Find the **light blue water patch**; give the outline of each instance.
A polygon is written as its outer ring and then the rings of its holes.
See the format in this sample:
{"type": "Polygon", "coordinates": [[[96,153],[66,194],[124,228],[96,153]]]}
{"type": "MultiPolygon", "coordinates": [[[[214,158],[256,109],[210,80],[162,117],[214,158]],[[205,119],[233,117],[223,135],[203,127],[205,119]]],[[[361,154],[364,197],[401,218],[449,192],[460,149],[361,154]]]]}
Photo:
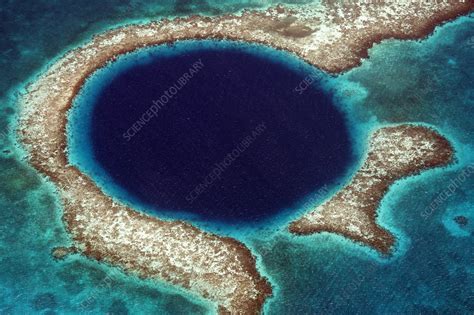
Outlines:
{"type": "Polygon", "coordinates": [[[474,233],[474,225],[472,224],[474,219],[474,211],[472,208],[472,203],[464,203],[447,209],[443,215],[442,222],[444,226],[452,236],[459,237],[471,237],[474,233]],[[456,218],[461,221],[456,221],[456,218]],[[466,221],[464,224],[464,219],[466,221]]]}

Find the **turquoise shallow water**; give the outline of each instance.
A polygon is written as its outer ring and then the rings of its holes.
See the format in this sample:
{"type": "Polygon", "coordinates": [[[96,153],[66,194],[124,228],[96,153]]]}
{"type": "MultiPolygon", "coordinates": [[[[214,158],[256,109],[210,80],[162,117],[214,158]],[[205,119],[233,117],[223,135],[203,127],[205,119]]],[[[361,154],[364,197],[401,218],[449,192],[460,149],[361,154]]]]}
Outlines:
{"type": "MultiPolygon", "coordinates": [[[[471,314],[474,307],[474,271],[473,232],[474,176],[468,176],[461,182],[461,173],[474,163],[474,124],[472,120],[474,112],[474,17],[466,17],[438,28],[434,35],[423,41],[386,41],[370,50],[370,58],[359,67],[327,82],[341,98],[341,106],[346,106],[354,125],[359,126],[360,138],[378,125],[403,122],[421,122],[435,126],[452,141],[457,151],[458,163],[443,170],[435,170],[401,181],[391,189],[380,210],[380,223],[396,231],[398,241],[395,255],[388,259],[380,257],[372,251],[337,236],[324,234],[308,237],[294,237],[285,232],[283,223],[277,220],[261,227],[235,234],[257,253],[259,267],[275,286],[275,297],[264,306],[267,314],[471,314]],[[459,183],[448,197],[434,207],[429,207],[457,178],[459,183]],[[463,228],[452,221],[459,214],[471,219],[463,228]]],[[[0,136],[0,220],[0,314],[103,314],[107,312],[111,314],[202,314],[212,312],[212,308],[204,301],[164,285],[127,277],[113,269],[77,256],[58,263],[51,259],[50,252],[54,246],[67,245],[69,241],[60,219],[61,209],[52,186],[39,177],[33,169],[26,165],[12,133],[16,112],[15,97],[25,83],[50,60],[66,49],[86,40],[90,35],[126,20],[136,19],[146,12],[150,18],[159,15],[218,10],[237,10],[247,4],[237,5],[233,2],[197,4],[191,1],[158,5],[131,2],[118,5],[115,1],[103,2],[100,7],[78,5],[71,2],[54,3],[10,1],[1,5],[0,14],[8,17],[0,22],[5,36],[0,37],[1,59],[0,136]],[[128,9],[131,3],[139,6],[131,14],[128,9]]],[[[360,140],[359,149],[364,148],[364,141],[360,140]]]]}

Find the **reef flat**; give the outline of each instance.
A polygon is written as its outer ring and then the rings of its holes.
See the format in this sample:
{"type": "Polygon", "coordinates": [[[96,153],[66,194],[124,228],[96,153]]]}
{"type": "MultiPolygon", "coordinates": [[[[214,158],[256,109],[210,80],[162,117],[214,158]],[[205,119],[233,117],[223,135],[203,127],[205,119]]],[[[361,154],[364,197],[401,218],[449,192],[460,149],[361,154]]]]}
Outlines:
{"type": "Polygon", "coordinates": [[[434,130],[423,126],[402,125],[393,127],[385,127],[378,130],[371,137],[365,162],[356,173],[349,184],[327,201],[308,214],[290,224],[290,232],[301,235],[323,232],[332,232],[372,247],[384,254],[389,254],[395,240],[391,234],[376,223],[378,209],[381,201],[391,185],[398,179],[419,173],[424,170],[445,165],[453,161],[454,153],[453,149],[448,141],[434,130]]]}
{"type": "MultiPolygon", "coordinates": [[[[321,5],[305,5],[297,7],[278,7],[263,11],[213,17],[194,16],[172,20],[164,20],[143,25],[131,25],[115,29],[96,36],[88,43],[66,54],[35,81],[28,85],[20,103],[19,138],[28,152],[28,159],[36,169],[57,184],[64,208],[63,220],[75,243],[76,250],[89,257],[112,264],[143,277],[160,279],[187,289],[217,303],[221,313],[238,313],[249,314],[261,312],[263,303],[272,291],[268,281],[259,274],[253,255],[244,245],[235,240],[204,232],[187,223],[165,221],[140,213],[116,203],[99,189],[94,182],[68,163],[66,137],[67,113],[75,96],[87,77],[118,55],[148,46],[188,39],[230,39],[261,43],[293,52],[317,67],[335,73],[349,69],[359,64],[372,44],[386,38],[420,38],[431,32],[435,25],[468,12],[473,9],[473,2],[404,2],[364,4],[326,2],[321,5]]],[[[421,143],[431,143],[432,133],[419,133],[418,137],[425,135],[429,140],[413,137],[421,143]]],[[[391,148],[412,150],[396,142],[391,148]]],[[[385,251],[390,242],[382,238],[388,245],[379,247],[385,251]]],[[[424,154],[433,152],[425,148],[424,154]]],[[[387,145],[394,139],[386,139],[387,145]]]]}
{"type": "Polygon", "coordinates": [[[330,73],[338,73],[356,66],[368,55],[368,49],[376,43],[388,38],[405,39],[416,39],[421,38],[432,32],[436,25],[468,13],[474,8],[474,3],[470,1],[449,0],[448,1],[323,1],[320,5],[312,4],[293,6],[278,6],[262,12],[244,11],[240,16],[228,15],[217,17],[206,17],[194,16],[172,20],[165,20],[155,24],[148,24],[137,30],[141,37],[143,44],[147,44],[145,38],[160,36],[165,36],[170,41],[189,38],[222,38],[260,43],[293,52],[311,64],[330,73]]]}

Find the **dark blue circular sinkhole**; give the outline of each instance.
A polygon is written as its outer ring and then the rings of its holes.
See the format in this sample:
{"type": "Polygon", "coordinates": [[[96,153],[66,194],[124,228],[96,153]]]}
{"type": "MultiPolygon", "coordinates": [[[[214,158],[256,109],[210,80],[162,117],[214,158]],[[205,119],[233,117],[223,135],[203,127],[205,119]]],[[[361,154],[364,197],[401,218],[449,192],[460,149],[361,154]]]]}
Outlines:
{"type": "Polygon", "coordinates": [[[115,182],[136,199],[157,209],[197,215],[202,219],[230,223],[246,221],[253,222],[270,217],[286,209],[290,209],[323,185],[332,183],[346,171],[352,159],[352,150],[349,132],[342,114],[333,104],[332,96],[315,78],[315,72],[308,73],[307,67],[297,67],[278,58],[295,58],[281,52],[271,57],[239,48],[242,44],[222,45],[214,43],[208,47],[202,46],[174,54],[157,55],[145,63],[139,63],[120,72],[101,88],[95,99],[91,117],[90,140],[95,160],[115,182]],[[310,86],[302,82],[314,81],[310,86]]]}

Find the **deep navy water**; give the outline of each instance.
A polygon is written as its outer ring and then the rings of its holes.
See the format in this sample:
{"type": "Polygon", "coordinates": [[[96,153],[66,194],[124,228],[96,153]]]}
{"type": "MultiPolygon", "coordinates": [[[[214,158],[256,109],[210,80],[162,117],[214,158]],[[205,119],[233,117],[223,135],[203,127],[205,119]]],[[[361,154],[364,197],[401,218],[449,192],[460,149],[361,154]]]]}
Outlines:
{"type": "MultiPolygon", "coordinates": [[[[306,73],[274,58],[265,57],[262,46],[260,54],[252,53],[244,44],[212,42],[204,43],[182,43],[178,48],[166,46],[150,51],[149,62],[135,64],[115,74],[114,79],[94,93],[95,99],[85,98],[75,106],[90,106],[92,113],[76,120],[91,119],[90,143],[94,158],[113,180],[136,198],[158,209],[189,211],[208,221],[216,220],[235,225],[243,221],[254,222],[294,206],[311,193],[335,182],[347,169],[352,161],[352,145],[347,124],[342,113],[333,103],[333,95],[316,80],[304,92],[300,87],[311,73],[306,73]],[[166,49],[176,51],[164,57],[159,53],[166,49]]],[[[132,58],[141,58],[143,54],[135,53],[124,61],[130,63],[132,58]]],[[[97,89],[94,79],[86,85],[86,89],[97,89]]],[[[109,65],[108,71],[117,72],[115,65],[109,65]]],[[[81,127],[78,132],[85,133],[81,127]]]]}
{"type": "MultiPolygon", "coordinates": [[[[379,222],[397,235],[396,251],[392,257],[381,257],[367,248],[330,234],[296,237],[286,232],[287,220],[319,203],[337,188],[338,182],[325,194],[304,201],[276,219],[272,218],[255,229],[245,229],[239,224],[232,235],[245,243],[257,257],[258,268],[274,284],[275,294],[264,307],[267,314],[472,314],[474,307],[474,176],[467,176],[447,199],[434,210],[429,207],[474,161],[474,17],[469,16],[441,26],[428,38],[418,41],[387,40],[371,49],[367,60],[360,66],[337,77],[325,76],[322,81],[337,108],[345,113],[356,156],[365,150],[367,132],[386,124],[405,122],[420,122],[433,126],[449,138],[456,148],[457,163],[445,169],[434,170],[399,182],[391,188],[379,211],[379,222]],[[461,215],[469,219],[466,225],[458,225],[454,219],[461,215]]],[[[182,14],[233,12],[242,8],[266,5],[271,2],[253,1],[162,1],[155,3],[140,1],[7,1],[0,3],[0,150],[0,314],[207,314],[215,312],[214,306],[185,292],[161,283],[145,281],[126,275],[111,267],[74,254],[63,261],[53,261],[50,251],[56,246],[67,246],[71,241],[61,221],[62,208],[55,187],[29,166],[15,137],[15,122],[18,111],[17,97],[32,80],[64,52],[90,39],[92,35],[119,24],[182,14]],[[86,311],[79,306],[86,300],[93,302],[86,311]]],[[[315,75],[321,72],[290,62],[291,68],[300,67],[304,73],[315,75]]],[[[267,52],[268,59],[293,60],[283,55],[275,56],[267,52]]],[[[268,127],[249,148],[265,137],[268,127]]],[[[249,131],[261,122],[255,121],[249,131]]],[[[205,67],[195,77],[205,73],[205,67]]],[[[103,85],[110,82],[102,77],[103,85]]]]}

